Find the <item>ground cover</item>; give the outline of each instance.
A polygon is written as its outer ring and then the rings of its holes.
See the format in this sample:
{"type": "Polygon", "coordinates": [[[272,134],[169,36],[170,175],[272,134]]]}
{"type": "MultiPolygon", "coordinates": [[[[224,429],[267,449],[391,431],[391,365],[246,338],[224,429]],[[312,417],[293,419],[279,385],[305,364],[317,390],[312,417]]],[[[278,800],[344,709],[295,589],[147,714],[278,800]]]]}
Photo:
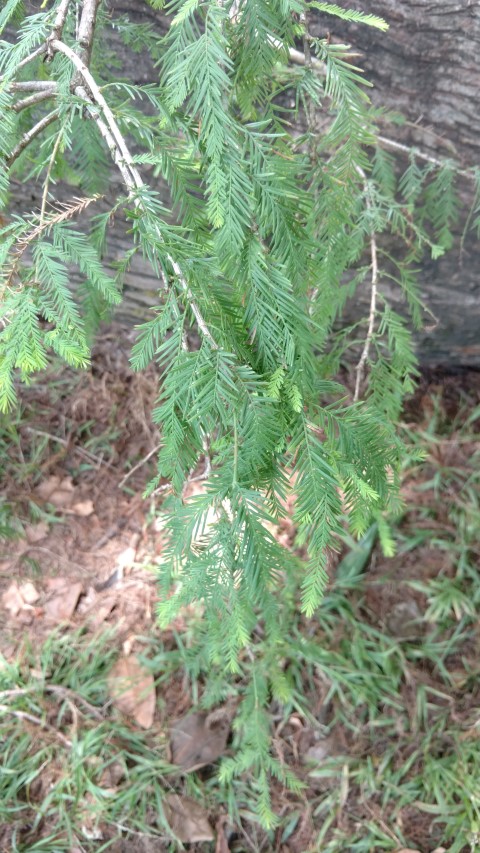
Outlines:
{"type": "MultiPolygon", "coordinates": [[[[162,503],[168,495],[142,500],[160,438],[148,415],[158,389],[156,371],[133,375],[128,366],[128,348],[114,334],[95,349],[91,372],[49,371],[22,394],[22,413],[0,425],[2,479],[0,501],[0,850],[64,853],[105,850],[142,852],[176,850],[182,843],[195,851],[359,852],[380,850],[460,853],[480,849],[480,682],[479,677],[480,373],[425,372],[415,395],[406,403],[402,425],[410,450],[403,473],[404,511],[380,534],[395,543],[396,555],[385,557],[374,524],[359,544],[345,535],[330,563],[330,585],[318,614],[308,622],[299,613],[296,583],[286,578],[283,611],[285,644],[273,651],[265,645],[260,621],[236,675],[226,679],[220,661],[208,660],[201,648],[201,607],[187,610],[164,632],[154,623],[158,592],[154,576],[162,560],[162,503]]],[[[287,521],[274,534],[301,559],[293,524],[287,521]]],[[[188,494],[203,488],[201,469],[193,474],[188,494]]]]}

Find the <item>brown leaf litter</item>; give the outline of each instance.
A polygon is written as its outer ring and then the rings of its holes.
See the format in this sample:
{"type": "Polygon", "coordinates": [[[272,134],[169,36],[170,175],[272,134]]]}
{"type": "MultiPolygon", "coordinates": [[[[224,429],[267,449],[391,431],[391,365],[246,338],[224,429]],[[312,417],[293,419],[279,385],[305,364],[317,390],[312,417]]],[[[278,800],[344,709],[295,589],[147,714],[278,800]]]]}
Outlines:
{"type": "Polygon", "coordinates": [[[152,726],[155,714],[156,699],[154,678],[150,671],[142,665],[134,654],[117,660],[108,676],[108,688],[115,707],[124,714],[133,718],[140,727],[148,729],[152,726]]]}
{"type": "Polygon", "coordinates": [[[172,726],[170,740],[171,763],[181,767],[184,772],[192,772],[216,761],[225,751],[230,731],[232,708],[222,707],[209,712],[196,712],[188,714],[180,719],[172,726]]]}
{"type": "Polygon", "coordinates": [[[195,843],[213,841],[214,835],[209,821],[207,812],[194,800],[188,797],[181,797],[176,794],[170,794],[164,800],[162,804],[167,821],[174,835],[183,843],[191,844],[195,843]]]}

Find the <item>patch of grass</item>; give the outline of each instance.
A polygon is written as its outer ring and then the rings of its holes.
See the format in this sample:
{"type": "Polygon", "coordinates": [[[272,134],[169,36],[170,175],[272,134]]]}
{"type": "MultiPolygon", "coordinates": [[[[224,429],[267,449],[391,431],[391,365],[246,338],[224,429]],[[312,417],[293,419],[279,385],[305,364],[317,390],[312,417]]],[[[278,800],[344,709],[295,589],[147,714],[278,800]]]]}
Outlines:
{"type": "Polygon", "coordinates": [[[168,776],[171,771],[162,739],[137,731],[109,708],[106,675],[117,653],[110,634],[87,636],[80,632],[75,635],[55,632],[37,655],[32,648],[26,651],[21,664],[14,666],[3,663],[0,672],[0,732],[1,754],[0,787],[0,848],[13,851],[65,853],[75,847],[83,851],[106,851],[117,838],[138,833],[167,840],[172,835],[163,815],[162,800],[169,787],[168,776]]]}
{"type": "MultiPolygon", "coordinates": [[[[5,663],[0,671],[0,834],[0,848],[15,851],[103,851],[122,840],[134,850],[137,839],[153,839],[165,849],[179,849],[162,811],[165,798],[172,790],[201,802],[213,821],[228,812],[234,833],[229,840],[231,851],[321,851],[325,853],[396,851],[406,846],[427,853],[442,845],[451,853],[480,852],[480,634],[477,615],[480,602],[480,475],[477,418],[458,415],[449,427],[440,400],[434,400],[429,417],[407,432],[411,450],[404,472],[405,505],[400,516],[375,522],[360,544],[345,537],[342,557],[316,617],[308,622],[298,613],[298,578],[285,578],[282,605],[282,640],[272,649],[259,622],[235,676],[226,676],[222,660],[211,660],[200,617],[186,614],[181,629],[141,638],[142,660],[157,680],[157,726],[144,734],[113,711],[105,678],[118,652],[115,636],[55,632],[41,649],[28,649],[15,666],[5,663]],[[214,765],[182,776],[167,763],[166,734],[184,693],[189,707],[210,709],[226,704],[234,709],[233,731],[226,755],[214,765]],[[396,555],[385,557],[378,540],[394,542],[396,555]]],[[[215,844],[203,843],[190,848],[212,853],[215,844]]]]}

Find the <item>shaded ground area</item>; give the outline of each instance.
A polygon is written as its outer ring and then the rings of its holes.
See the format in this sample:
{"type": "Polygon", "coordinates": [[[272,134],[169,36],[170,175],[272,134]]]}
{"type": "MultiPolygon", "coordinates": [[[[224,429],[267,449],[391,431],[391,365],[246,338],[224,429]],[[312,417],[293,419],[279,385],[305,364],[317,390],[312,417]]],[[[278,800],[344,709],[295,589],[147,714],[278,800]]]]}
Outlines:
{"type": "MultiPolygon", "coordinates": [[[[173,836],[197,851],[372,851],[379,850],[462,853],[480,848],[480,735],[479,531],[480,373],[425,373],[403,416],[412,456],[406,462],[402,490],[406,509],[390,524],[397,555],[385,558],[374,525],[359,544],[346,537],[331,566],[331,584],[317,618],[307,622],[298,613],[294,589],[285,604],[286,646],[278,652],[288,688],[283,705],[273,693],[265,698],[258,726],[266,724],[272,738],[268,747],[278,766],[301,782],[300,786],[272,776],[269,785],[276,825],[261,829],[260,787],[254,764],[230,777],[220,769],[241,751],[250,681],[265,657],[261,627],[239,675],[225,681],[215,664],[195,663],[195,632],[202,610],[187,612],[164,633],[155,625],[155,572],[163,557],[161,499],[143,501],[141,495],[154,470],[159,435],[149,416],[159,385],[154,369],[136,376],[128,367],[128,349],[111,336],[97,346],[89,373],[50,372],[22,394],[23,418],[1,427],[2,471],[0,522],[5,535],[0,553],[0,734],[4,755],[4,810],[0,812],[0,850],[101,851],[144,853],[176,849],[173,836]]],[[[295,529],[288,519],[275,533],[286,547],[295,548],[295,529]]]]}

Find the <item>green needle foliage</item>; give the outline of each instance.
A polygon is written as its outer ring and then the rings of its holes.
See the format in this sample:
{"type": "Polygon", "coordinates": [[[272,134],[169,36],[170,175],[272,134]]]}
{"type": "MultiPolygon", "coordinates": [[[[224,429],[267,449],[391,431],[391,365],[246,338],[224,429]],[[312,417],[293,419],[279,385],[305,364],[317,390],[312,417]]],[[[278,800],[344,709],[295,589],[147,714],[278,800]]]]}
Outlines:
{"type": "MultiPolygon", "coordinates": [[[[415,283],[415,269],[426,249],[436,258],[452,245],[451,227],[458,215],[453,187],[457,166],[426,163],[413,152],[403,175],[388,153],[377,144],[377,120],[361,70],[351,64],[347,47],[308,35],[309,17],[321,12],[385,29],[387,24],[376,16],[307,0],[173,0],[165,5],[167,32],[109,14],[97,0],[57,0],[28,17],[21,2],[9,0],[0,15],[7,40],[0,42],[0,196],[8,210],[11,181],[38,180],[42,190],[41,209],[7,216],[0,232],[1,313],[0,348],[0,410],[15,406],[18,383],[45,367],[52,353],[81,368],[87,366],[93,329],[121,301],[122,275],[137,252],[147,259],[158,278],[158,305],[138,330],[131,363],[139,370],[155,359],[163,375],[155,417],[163,434],[157,474],[150,491],[168,482],[170,538],[161,579],[166,594],[159,615],[166,624],[183,604],[202,598],[211,654],[234,670],[260,615],[272,644],[280,640],[278,600],[288,573],[300,570],[290,554],[277,543],[271,531],[285,511],[285,497],[295,489],[295,519],[309,558],[303,570],[301,607],[310,616],[321,602],[329,550],[335,547],[346,516],[355,535],[362,536],[383,511],[394,508],[402,446],[395,434],[395,419],[416,371],[410,331],[382,293],[381,280],[394,280],[403,291],[415,325],[421,322],[422,309],[415,283]],[[151,82],[139,86],[122,77],[121,57],[109,53],[109,30],[120,31],[126,50],[151,57],[151,82]],[[376,295],[369,320],[336,332],[346,300],[370,280],[376,295]],[[131,245],[114,276],[102,264],[112,219],[126,219],[131,245]],[[358,363],[355,402],[332,377],[349,349],[358,363]],[[209,474],[202,493],[185,501],[184,484],[203,465],[209,474]],[[123,180],[124,192],[107,211],[101,197],[113,172],[123,180]],[[61,181],[73,186],[68,202],[55,201],[54,185],[61,181]],[[200,346],[190,351],[187,333],[196,324],[200,346]],[[292,52],[304,46],[305,64],[292,65],[292,52]],[[159,197],[158,179],[168,184],[170,198],[159,197]],[[391,256],[387,234],[401,247],[391,256]],[[87,12],[96,28],[84,33],[87,12]]],[[[152,9],[164,8],[161,0],[151,0],[152,9]]]]}

